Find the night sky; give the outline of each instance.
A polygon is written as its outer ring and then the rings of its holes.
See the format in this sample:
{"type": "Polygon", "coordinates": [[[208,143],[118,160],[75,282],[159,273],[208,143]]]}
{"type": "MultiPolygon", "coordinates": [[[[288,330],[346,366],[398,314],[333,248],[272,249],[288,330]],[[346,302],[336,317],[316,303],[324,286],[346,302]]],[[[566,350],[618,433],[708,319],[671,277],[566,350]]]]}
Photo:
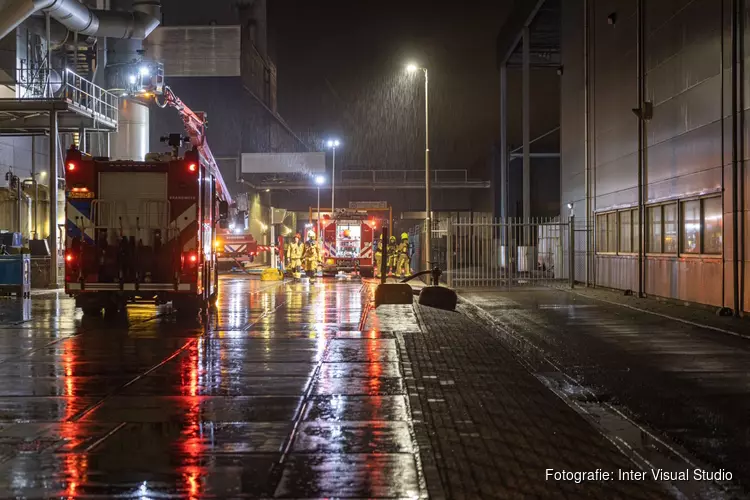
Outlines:
{"type": "Polygon", "coordinates": [[[268,4],[272,53],[278,67],[279,111],[301,136],[321,139],[334,134],[347,144],[339,153],[344,165],[360,168],[423,168],[424,148],[424,81],[421,75],[405,75],[404,62],[414,60],[428,66],[430,73],[430,108],[432,164],[436,168],[473,168],[482,178],[490,151],[499,134],[498,74],[495,59],[495,39],[512,1],[441,2],[420,0],[375,2],[332,0],[305,2],[297,0],[271,0],[268,4]]]}
{"type": "MultiPolygon", "coordinates": [[[[344,143],[337,153],[337,167],[368,169],[424,169],[424,81],[422,75],[406,75],[405,63],[412,60],[427,66],[430,72],[430,132],[431,164],[433,169],[466,169],[474,179],[491,180],[490,157],[499,136],[499,75],[496,63],[496,38],[513,4],[512,0],[445,2],[437,0],[369,1],[320,0],[312,3],[299,0],[268,0],[269,50],[278,70],[278,111],[300,137],[322,151],[324,138],[336,136],[344,143]]],[[[165,25],[236,24],[240,21],[233,0],[199,1],[195,0],[162,0],[165,25]]],[[[490,190],[436,190],[433,201],[435,210],[489,210],[492,204],[490,190]]],[[[342,199],[385,199],[407,211],[423,208],[423,194],[417,190],[385,192],[341,192],[342,199]]],[[[520,97],[519,75],[510,72],[510,143],[520,143],[520,97]]],[[[299,193],[304,199],[282,197],[273,202],[308,205],[311,193],[299,193]]],[[[537,128],[532,119],[532,133],[537,128]]]]}

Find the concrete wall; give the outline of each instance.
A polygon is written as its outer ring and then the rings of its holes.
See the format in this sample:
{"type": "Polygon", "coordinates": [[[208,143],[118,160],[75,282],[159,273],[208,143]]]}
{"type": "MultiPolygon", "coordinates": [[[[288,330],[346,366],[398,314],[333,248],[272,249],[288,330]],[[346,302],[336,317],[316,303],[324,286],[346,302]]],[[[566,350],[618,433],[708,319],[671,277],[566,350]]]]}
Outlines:
{"type": "MultiPolygon", "coordinates": [[[[646,208],[667,201],[678,201],[719,195],[723,201],[723,253],[694,255],[684,251],[689,238],[679,235],[679,251],[672,253],[647,254],[644,281],[646,294],[732,308],[734,295],[733,280],[732,199],[731,0],[644,0],[645,54],[645,100],[653,103],[653,117],[646,125],[644,197],[646,208]]],[[[638,205],[638,120],[632,110],[637,107],[637,0],[589,0],[590,45],[589,126],[588,145],[584,130],[584,0],[567,0],[562,3],[562,47],[564,70],[561,84],[562,140],[561,205],[574,202],[576,217],[585,218],[585,151],[588,146],[591,207],[590,224],[596,215],[638,205]],[[615,24],[607,21],[614,14],[615,24]]],[[[637,255],[633,249],[627,253],[619,247],[595,255],[593,270],[596,284],[620,289],[637,289],[637,255]]],[[[747,195],[740,205],[746,221],[750,202],[747,195]]],[[[746,262],[750,253],[740,239],[746,262]]],[[[750,300],[742,298],[745,311],[750,309],[750,300]]],[[[750,87],[746,80],[744,92],[746,103],[750,87]]],[[[684,227],[683,216],[679,215],[678,228],[684,227]]],[[[742,167],[738,178],[747,183],[742,167]]],[[[750,284],[750,273],[742,278],[750,284]]],[[[744,144],[750,137],[744,130],[744,144]]],[[[641,229],[648,234],[648,224],[641,229]]],[[[577,279],[583,279],[581,268],[577,279]]]]}

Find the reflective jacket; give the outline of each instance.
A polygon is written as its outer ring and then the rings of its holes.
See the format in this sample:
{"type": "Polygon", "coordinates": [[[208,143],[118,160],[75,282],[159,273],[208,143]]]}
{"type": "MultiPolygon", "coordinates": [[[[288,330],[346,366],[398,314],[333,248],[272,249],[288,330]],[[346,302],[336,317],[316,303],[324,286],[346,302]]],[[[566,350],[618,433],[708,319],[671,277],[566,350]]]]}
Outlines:
{"type": "Polygon", "coordinates": [[[300,242],[298,243],[291,242],[288,246],[287,251],[287,258],[296,260],[297,259],[301,259],[303,255],[304,251],[304,244],[300,242]]]}

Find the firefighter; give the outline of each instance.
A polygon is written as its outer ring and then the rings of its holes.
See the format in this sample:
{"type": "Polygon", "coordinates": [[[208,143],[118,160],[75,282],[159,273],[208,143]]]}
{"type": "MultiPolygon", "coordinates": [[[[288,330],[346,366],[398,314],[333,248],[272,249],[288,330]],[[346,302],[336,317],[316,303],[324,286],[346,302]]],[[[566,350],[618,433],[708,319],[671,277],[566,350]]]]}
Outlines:
{"type": "Polygon", "coordinates": [[[301,236],[298,232],[294,237],[293,241],[288,245],[286,255],[286,262],[287,268],[291,270],[294,273],[298,273],[302,266],[302,259],[304,250],[304,246],[301,240],[301,236]]]}
{"type": "Polygon", "coordinates": [[[311,231],[308,235],[308,239],[305,245],[302,259],[304,264],[304,268],[307,275],[311,280],[314,280],[318,267],[321,261],[320,254],[320,250],[317,243],[315,233],[311,231]]]}
{"type": "Polygon", "coordinates": [[[382,257],[383,239],[383,235],[381,234],[379,238],[378,245],[375,254],[375,276],[380,278],[381,270],[382,257]]]}
{"type": "Polygon", "coordinates": [[[388,275],[392,276],[396,267],[398,259],[398,248],[397,239],[395,235],[391,235],[389,239],[387,256],[388,258],[387,264],[388,268],[388,275]]]}
{"type": "Polygon", "coordinates": [[[401,233],[401,242],[398,246],[397,268],[397,273],[402,279],[407,275],[411,275],[410,262],[410,247],[407,233],[401,233]]]}

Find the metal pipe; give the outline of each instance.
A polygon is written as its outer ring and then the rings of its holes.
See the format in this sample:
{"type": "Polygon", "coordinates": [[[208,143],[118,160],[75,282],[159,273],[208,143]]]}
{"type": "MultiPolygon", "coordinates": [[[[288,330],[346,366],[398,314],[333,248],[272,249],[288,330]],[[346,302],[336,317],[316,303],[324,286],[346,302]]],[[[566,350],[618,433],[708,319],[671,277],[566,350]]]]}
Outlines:
{"type": "Polygon", "coordinates": [[[429,157],[429,89],[428,70],[424,67],[425,85],[425,191],[426,235],[424,244],[425,248],[424,254],[426,266],[430,269],[431,265],[432,218],[431,207],[431,198],[430,191],[431,183],[429,157]]]}
{"type": "Polygon", "coordinates": [[[527,219],[531,216],[530,209],[530,171],[531,167],[530,160],[530,30],[528,26],[523,27],[523,41],[522,54],[523,58],[522,79],[522,124],[523,146],[523,181],[522,186],[523,208],[523,212],[522,216],[527,219]]]}
{"type": "Polygon", "coordinates": [[[52,97],[50,77],[52,70],[52,63],[51,59],[52,55],[52,51],[50,38],[51,28],[51,17],[49,12],[45,12],[46,35],[47,35],[46,39],[47,41],[46,45],[47,53],[46,57],[47,69],[48,69],[47,74],[46,82],[44,90],[44,97],[52,97]]]}
{"type": "MultiPolygon", "coordinates": [[[[560,125],[530,140],[528,144],[532,144],[552,134],[561,130],[560,125]]],[[[511,151],[510,150],[510,154],[517,153],[523,150],[523,145],[518,147],[511,151]]],[[[502,67],[501,70],[502,72],[502,67]]]]}
{"type": "Polygon", "coordinates": [[[509,155],[511,159],[523,158],[525,159],[528,155],[528,158],[550,159],[562,157],[560,153],[531,153],[527,154],[523,153],[520,154],[516,153],[512,153],[509,155]]]}
{"type": "Polygon", "coordinates": [[[33,215],[33,227],[34,239],[38,239],[38,225],[39,189],[36,168],[36,154],[35,137],[31,136],[31,171],[34,190],[33,215]]]}
{"type": "Polygon", "coordinates": [[[0,10],[4,15],[0,21],[0,38],[3,38],[34,14],[41,10],[50,15],[62,24],[67,29],[85,36],[92,36],[116,38],[145,39],[161,22],[160,4],[159,0],[134,0],[133,5],[133,12],[128,12],[105,10],[93,10],[76,0],[0,0],[0,10]]]}
{"type": "Polygon", "coordinates": [[[740,236],[739,227],[741,219],[739,212],[739,184],[744,181],[739,175],[739,165],[741,160],[740,151],[741,147],[740,132],[741,122],[740,95],[743,85],[741,71],[742,62],[740,55],[742,42],[741,19],[744,14],[742,10],[741,0],[733,0],[731,17],[732,49],[732,170],[732,211],[733,281],[733,315],[740,315],[740,255],[739,240],[740,236]]]}
{"type": "MultiPolygon", "coordinates": [[[[745,198],[745,161],[740,161],[739,166],[739,177],[742,181],[738,182],[738,204],[739,234],[743,236],[739,240],[739,251],[735,253],[739,263],[738,281],[739,285],[739,295],[736,302],[737,306],[735,314],[742,315],[744,301],[745,281],[745,224],[745,219],[740,204],[745,198]]],[[[745,75],[744,67],[745,55],[745,19],[746,5],[745,0],[738,0],[737,16],[738,32],[742,36],[738,43],[738,80],[740,89],[744,89],[745,75]]],[[[745,158],[744,144],[745,116],[744,112],[738,112],[739,125],[738,130],[743,131],[738,142],[738,158],[745,158]]],[[[742,90],[738,95],[738,110],[745,110],[745,94],[742,90]]]]}
{"type": "Polygon", "coordinates": [[[57,201],[58,169],[58,154],[57,150],[58,142],[58,112],[52,109],[49,114],[50,118],[49,147],[49,170],[48,174],[49,182],[49,232],[48,239],[51,257],[50,262],[50,271],[49,275],[50,283],[50,287],[57,288],[58,284],[58,256],[57,233],[57,201]]]}
{"type": "MultiPolygon", "coordinates": [[[[645,210],[643,201],[643,197],[645,166],[645,122],[643,113],[645,93],[644,54],[644,0],[638,0],[636,6],[636,18],[637,30],[636,44],[637,48],[636,52],[638,79],[638,107],[639,111],[638,122],[638,216],[641,222],[640,226],[644,227],[645,210]]],[[[645,251],[644,246],[643,230],[639,236],[638,255],[638,297],[644,297],[644,268],[645,262],[644,255],[645,251]]]]}
{"type": "Polygon", "coordinates": [[[589,49],[590,39],[589,16],[589,0],[583,0],[584,12],[584,21],[583,69],[584,75],[584,97],[583,101],[584,111],[584,179],[585,211],[584,222],[586,239],[585,262],[585,273],[584,278],[586,287],[590,286],[589,280],[591,256],[592,256],[591,215],[590,181],[589,176],[590,167],[589,144],[589,123],[590,119],[589,110],[589,49]]]}
{"type": "Polygon", "coordinates": [[[333,215],[335,211],[335,168],[336,148],[334,145],[332,148],[332,172],[331,181],[332,191],[331,214],[333,215]]]}

